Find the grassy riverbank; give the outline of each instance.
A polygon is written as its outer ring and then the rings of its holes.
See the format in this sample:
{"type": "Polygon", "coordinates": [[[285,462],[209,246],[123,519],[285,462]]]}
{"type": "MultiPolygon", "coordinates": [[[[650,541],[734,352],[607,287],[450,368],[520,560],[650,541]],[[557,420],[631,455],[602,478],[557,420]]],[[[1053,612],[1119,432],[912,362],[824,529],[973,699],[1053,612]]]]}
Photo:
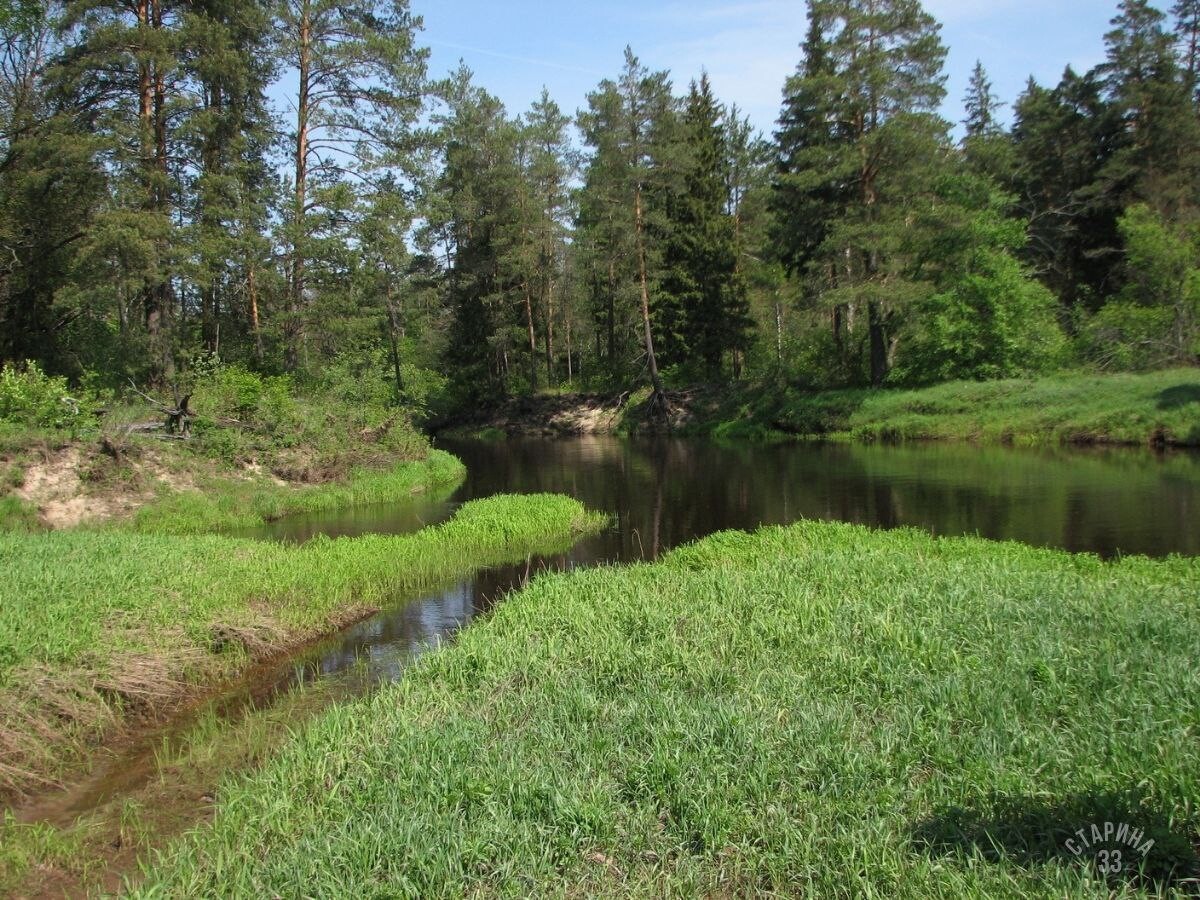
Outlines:
{"type": "MultiPolygon", "coordinates": [[[[754,386],[741,394],[709,398],[702,394],[681,416],[677,431],[731,438],[795,437],[867,441],[954,440],[1025,445],[1052,444],[1100,444],[1200,446],[1200,369],[1179,369],[1141,374],[1066,374],[1040,378],[981,382],[953,382],[916,390],[845,390],[814,393],[754,386]]],[[[639,417],[635,409],[626,415],[635,424],[639,417]]]]}
{"type": "Polygon", "coordinates": [[[0,563],[6,575],[0,586],[0,789],[19,789],[54,774],[65,751],[103,733],[125,714],[170,701],[198,683],[229,673],[249,658],[269,654],[360,617],[400,593],[462,575],[483,566],[564,548],[582,531],[598,527],[599,519],[570,498],[541,495],[491,498],[464,505],[450,522],[405,536],[312,541],[299,547],[210,535],[139,534],[126,530],[78,530],[36,534],[0,533],[0,563]]]}
{"type": "Polygon", "coordinates": [[[854,526],[804,523],[752,534],[726,533],[675,551],[658,564],[544,576],[376,697],[325,713],[259,772],[222,790],[215,820],[169,853],[147,874],[143,895],[287,894],[300,884],[313,894],[456,896],[467,894],[735,895],[759,892],[829,896],[1106,896],[1099,873],[1071,853],[1064,841],[1090,822],[1128,822],[1154,841],[1144,860],[1127,847],[1127,863],[1143,868],[1142,887],[1165,888],[1197,873],[1200,691],[1200,560],[1128,558],[1117,562],[973,539],[936,539],[915,531],[871,532],[854,526]]]}
{"type": "Polygon", "coordinates": [[[292,486],[259,478],[251,479],[215,478],[204,488],[170,493],[141,507],[133,516],[131,526],[135,531],[180,534],[197,534],[257,526],[286,516],[373,504],[398,502],[417,494],[450,489],[460,484],[466,473],[463,464],[450,453],[431,449],[424,460],[402,462],[383,470],[357,469],[351,471],[345,480],[316,485],[292,486]]]}

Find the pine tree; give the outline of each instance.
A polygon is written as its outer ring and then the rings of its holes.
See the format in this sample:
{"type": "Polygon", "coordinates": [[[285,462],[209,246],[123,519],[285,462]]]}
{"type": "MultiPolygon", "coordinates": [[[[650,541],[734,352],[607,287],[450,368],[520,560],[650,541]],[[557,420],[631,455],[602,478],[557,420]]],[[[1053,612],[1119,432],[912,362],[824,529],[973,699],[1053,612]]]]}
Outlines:
{"type": "Polygon", "coordinates": [[[735,266],[729,315],[737,319],[732,328],[731,345],[734,377],[740,377],[757,323],[752,311],[753,300],[765,296],[770,308],[769,314],[758,319],[771,319],[776,332],[777,353],[781,342],[782,316],[777,314],[781,268],[762,251],[768,244],[771,222],[769,204],[775,155],[773,147],[752,127],[749,117],[744,117],[734,104],[727,112],[723,124],[727,157],[726,169],[728,211],[733,223],[735,266]]]}
{"type": "Polygon", "coordinates": [[[1013,183],[1020,211],[1030,223],[1028,259],[1048,287],[1067,307],[1094,307],[1112,290],[1113,258],[1111,248],[1117,245],[1116,221],[1121,203],[1101,177],[1122,134],[1122,123],[1102,97],[1102,89],[1094,72],[1081,76],[1068,67],[1056,89],[1046,89],[1031,80],[1016,105],[1013,132],[1015,167],[1013,183]]]}
{"type": "MultiPolygon", "coordinates": [[[[544,90],[525,117],[523,135],[528,147],[525,175],[533,209],[532,240],[534,266],[526,287],[539,298],[547,382],[552,386],[556,383],[555,320],[570,323],[570,317],[566,315],[565,264],[572,210],[571,205],[571,183],[578,169],[577,155],[571,143],[568,131],[570,120],[544,90]]],[[[570,331],[566,335],[569,356],[570,331]]],[[[532,314],[528,323],[532,329],[532,314]]]]}
{"type": "Polygon", "coordinates": [[[328,233],[328,222],[337,219],[351,201],[343,178],[351,172],[357,180],[385,172],[395,161],[390,157],[403,151],[423,104],[426,52],[414,44],[420,20],[411,14],[406,0],[283,0],[278,17],[283,61],[298,72],[298,89],[293,101],[295,112],[292,194],[286,237],[289,248],[289,289],[286,350],[287,368],[298,368],[304,332],[304,308],[307,302],[308,268],[324,243],[341,244],[345,237],[328,233]]]}
{"type": "Polygon", "coordinates": [[[482,403],[505,393],[511,325],[516,325],[521,272],[525,262],[514,254],[523,248],[522,233],[527,230],[519,212],[523,178],[518,162],[519,127],[509,119],[500,100],[472,83],[470,71],[461,68],[440,88],[449,110],[435,119],[443,158],[430,203],[422,210],[426,248],[440,242],[446,265],[446,294],[451,317],[444,360],[462,402],[482,403]]]}
{"type": "Polygon", "coordinates": [[[1172,9],[1175,20],[1175,34],[1178,46],[1178,55],[1181,67],[1186,76],[1194,101],[1197,97],[1197,91],[1200,87],[1200,0],[1177,0],[1172,9]]]}
{"type": "Polygon", "coordinates": [[[262,233],[267,223],[268,190],[273,178],[266,162],[273,126],[264,95],[274,73],[274,60],[269,47],[270,15],[265,3],[242,0],[197,0],[183,21],[183,42],[188,51],[184,64],[199,88],[198,106],[191,118],[186,138],[191,168],[197,174],[187,187],[195,251],[193,278],[200,298],[201,344],[211,354],[234,358],[238,327],[253,337],[255,358],[262,363],[261,333],[255,305],[250,304],[253,259],[262,267],[262,233]]]}
{"type": "Polygon", "coordinates": [[[640,343],[653,392],[652,403],[661,412],[668,407],[655,349],[651,293],[657,263],[654,236],[661,211],[650,206],[649,199],[656,190],[656,156],[664,152],[674,111],[674,101],[667,73],[647,70],[627,47],[624,71],[618,81],[605,80],[589,97],[589,108],[579,122],[587,143],[595,152],[581,200],[581,216],[589,233],[593,254],[608,271],[607,283],[592,276],[608,306],[606,328],[609,334],[610,366],[616,376],[614,352],[620,299],[632,295],[640,343]]]}
{"type": "Polygon", "coordinates": [[[64,90],[96,104],[95,127],[103,136],[108,171],[120,201],[99,217],[88,239],[87,253],[93,265],[103,265],[101,258],[106,255],[119,277],[92,286],[103,294],[118,286],[122,332],[129,335],[136,319],[144,325],[146,374],[151,382],[160,384],[173,380],[178,339],[175,279],[180,263],[175,229],[180,192],[180,132],[184,114],[172,107],[185,96],[181,23],[186,9],[181,0],[73,0],[65,4],[64,27],[70,30],[72,41],[63,58],[64,90]],[[134,290],[140,310],[134,310],[134,290]]]}
{"type": "Polygon", "coordinates": [[[885,381],[895,347],[895,329],[905,299],[903,242],[908,207],[930,187],[938,162],[946,157],[948,125],[935,114],[944,94],[943,64],[946,52],[939,38],[939,27],[916,0],[813,0],[810,9],[814,29],[806,43],[805,76],[792,85],[791,95],[805,97],[802,108],[820,110],[813,128],[784,144],[792,158],[783,160],[781,179],[793,202],[780,205],[781,228],[796,224],[784,217],[806,204],[821,215],[815,233],[820,241],[793,241],[808,250],[792,257],[806,263],[806,274],[835,313],[835,334],[839,333],[837,310],[865,308],[868,322],[868,371],[872,385],[885,381]],[[830,183],[841,188],[831,198],[830,183]]]}
{"type": "Polygon", "coordinates": [[[0,265],[0,363],[34,359],[51,372],[79,375],[82,367],[102,361],[113,366],[113,348],[103,328],[92,329],[99,308],[82,302],[70,279],[79,247],[91,229],[105,189],[105,176],[95,158],[99,147],[91,131],[95,105],[76,102],[76,96],[61,90],[47,62],[63,52],[58,27],[62,4],[23,2],[0,6],[0,33],[5,51],[0,62],[0,243],[5,249],[5,259],[0,265]]]}

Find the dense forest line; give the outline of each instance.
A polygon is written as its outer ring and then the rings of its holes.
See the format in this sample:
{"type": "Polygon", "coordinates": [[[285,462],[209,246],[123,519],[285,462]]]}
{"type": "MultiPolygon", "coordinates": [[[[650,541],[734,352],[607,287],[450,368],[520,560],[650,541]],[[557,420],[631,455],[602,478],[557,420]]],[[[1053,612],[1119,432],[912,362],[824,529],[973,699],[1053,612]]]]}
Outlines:
{"type": "Polygon", "coordinates": [[[1178,0],[1168,14],[1141,0],[1117,3],[1103,64],[1047,87],[1030,80],[1006,124],[982,63],[964,99],[963,139],[942,115],[947,83],[940,27],[917,0],[809,0],[809,29],[772,138],[760,136],[737,108],[721,103],[703,72],[683,88],[627,51],[622,69],[598,85],[574,117],[545,92],[525,113],[512,114],[462,67],[443,80],[430,79],[418,20],[404,0],[5,0],[0,14],[0,362],[36,365],[99,390],[135,382],[168,389],[224,364],[307,382],[332,372],[408,406],[445,409],[538,390],[653,388],[661,403],[670,384],[780,378],[800,389],[987,379],[1082,365],[1121,370],[1196,363],[1200,344],[1200,0],[1178,0]]]}

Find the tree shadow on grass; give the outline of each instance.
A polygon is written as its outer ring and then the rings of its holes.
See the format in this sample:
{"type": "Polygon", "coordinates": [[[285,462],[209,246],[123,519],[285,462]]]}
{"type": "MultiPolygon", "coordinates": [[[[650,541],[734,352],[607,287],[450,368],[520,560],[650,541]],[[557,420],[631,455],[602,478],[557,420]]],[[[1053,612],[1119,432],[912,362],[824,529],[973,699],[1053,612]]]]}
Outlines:
{"type": "Polygon", "coordinates": [[[1181,384],[1162,390],[1157,396],[1157,409],[1162,410],[1170,410],[1177,409],[1192,403],[1200,403],[1200,383],[1190,383],[1188,384],[1181,384]]]}
{"type": "Polygon", "coordinates": [[[1088,867],[1114,885],[1127,884],[1157,892],[1200,897],[1200,865],[1195,827],[1173,823],[1164,812],[1142,802],[1132,793],[1083,793],[1059,801],[1028,798],[997,798],[974,809],[949,806],[913,827],[913,842],[917,849],[932,856],[963,856],[977,853],[994,863],[1006,859],[1024,865],[1052,862],[1088,867]]]}

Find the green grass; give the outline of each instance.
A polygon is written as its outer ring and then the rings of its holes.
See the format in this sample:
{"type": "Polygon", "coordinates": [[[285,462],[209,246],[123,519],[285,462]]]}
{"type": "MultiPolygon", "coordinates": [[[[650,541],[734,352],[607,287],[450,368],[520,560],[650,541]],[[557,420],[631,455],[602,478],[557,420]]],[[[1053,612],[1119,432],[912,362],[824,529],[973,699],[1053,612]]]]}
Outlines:
{"type": "MultiPolygon", "coordinates": [[[[857,441],[958,440],[1029,445],[1067,443],[1166,444],[1200,447],[1200,369],[1185,368],[1140,374],[1063,374],[1033,379],[952,382],[921,389],[853,389],[812,392],[761,384],[721,390],[705,389],[693,392],[691,406],[676,431],[733,440],[775,440],[799,437],[857,441]]],[[[629,405],[621,429],[636,432],[646,415],[644,402],[629,405]]]]}
{"type": "Polygon", "coordinates": [[[149,770],[108,800],[102,800],[73,823],[57,807],[58,822],[17,822],[10,813],[0,819],[0,896],[89,896],[109,894],[119,883],[120,873],[135,870],[137,859],[166,844],[203,818],[227,773],[253,770],[293,736],[296,726],[344,697],[344,685],[337,679],[327,679],[296,687],[261,708],[247,708],[232,714],[211,705],[204,707],[180,729],[173,725],[145,764],[149,770]]]}
{"type": "Polygon", "coordinates": [[[386,470],[355,469],[344,482],[298,487],[279,484],[263,479],[218,478],[206,489],[171,493],[139,509],[130,525],[135,531],[180,534],[195,534],[252,527],[290,515],[404,500],[414,494],[457,486],[465,475],[465,469],[459,460],[444,451],[430,450],[424,460],[401,462],[386,470]]]}
{"type": "Polygon", "coordinates": [[[1104,442],[1146,445],[1157,439],[1183,445],[1200,445],[1200,369],[1182,369],[1142,374],[1100,375],[1062,375],[1038,379],[985,382],[955,382],[921,390],[845,391],[813,395],[787,394],[772,416],[774,426],[798,434],[841,434],[860,440],[960,439],[1034,444],[1039,443],[1104,442]]]}
{"type": "Polygon", "coordinates": [[[298,547],[215,535],[189,536],[81,530],[36,534],[0,533],[0,705],[0,789],[17,787],[53,767],[60,745],[105,730],[115,712],[168,698],[190,684],[226,672],[246,659],[330,630],[416,588],[451,579],[483,566],[565,548],[583,531],[599,527],[600,520],[572,499],[549,495],[488,498],[465,504],[450,522],[408,535],[315,540],[298,547]]]}
{"type": "Polygon", "coordinates": [[[661,563],[539,577],[445,650],[426,656],[401,680],[371,698],[325,712],[257,773],[226,786],[215,818],[149,868],[139,896],[248,895],[394,896],[531,895],[688,896],[769,893],[810,896],[1025,897],[1109,896],[1109,884],[1065,849],[1065,838],[1093,821],[1127,821],[1156,841],[1144,862],[1145,881],[1111,884],[1118,893],[1166,889],[1195,870],[1200,798],[1200,559],[1114,561],[973,539],[937,539],[916,531],[876,532],[847,525],[805,523],[756,533],[724,533],[672,552],[661,563]]]}
{"type": "Polygon", "coordinates": [[[18,497],[11,496],[0,496],[0,531],[11,531],[30,532],[39,530],[40,526],[36,507],[18,497]]]}

